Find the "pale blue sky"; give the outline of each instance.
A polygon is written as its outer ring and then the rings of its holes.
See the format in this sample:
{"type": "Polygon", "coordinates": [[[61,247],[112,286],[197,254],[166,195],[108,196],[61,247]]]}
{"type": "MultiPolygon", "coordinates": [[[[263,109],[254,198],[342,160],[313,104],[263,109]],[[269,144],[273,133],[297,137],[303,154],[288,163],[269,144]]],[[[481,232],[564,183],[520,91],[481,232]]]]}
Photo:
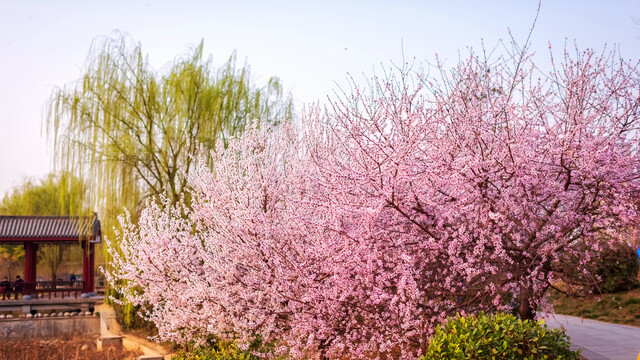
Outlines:
{"type": "MultiPolygon", "coordinates": [[[[467,46],[478,47],[482,38],[489,47],[508,37],[508,29],[523,42],[535,16],[538,0],[502,1],[223,1],[20,1],[0,0],[0,197],[25,176],[40,177],[51,170],[51,153],[41,130],[44,105],[52,89],[79,78],[92,39],[101,35],[113,35],[115,29],[128,33],[142,45],[154,67],[160,68],[201,40],[205,40],[205,53],[214,55],[214,63],[221,64],[235,48],[240,60],[247,59],[258,82],[276,74],[296,98],[298,110],[305,103],[326,98],[351,73],[358,80],[372,73],[374,66],[400,60],[402,43],[405,57],[432,61],[436,52],[451,65],[457,63],[457,50],[466,51],[467,46]]],[[[543,4],[531,42],[542,62],[547,59],[549,41],[559,53],[566,39],[584,48],[619,47],[624,58],[637,61],[640,57],[640,19],[640,1],[547,1],[543,4]]]]}

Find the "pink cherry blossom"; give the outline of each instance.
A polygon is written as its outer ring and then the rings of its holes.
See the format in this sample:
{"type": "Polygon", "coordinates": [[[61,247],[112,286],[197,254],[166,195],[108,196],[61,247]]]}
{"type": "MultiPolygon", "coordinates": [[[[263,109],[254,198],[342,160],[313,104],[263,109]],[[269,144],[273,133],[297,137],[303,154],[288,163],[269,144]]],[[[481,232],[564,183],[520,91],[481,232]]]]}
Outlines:
{"type": "Polygon", "coordinates": [[[415,358],[424,350],[436,325],[452,314],[510,309],[510,298],[518,300],[520,317],[533,318],[538,307],[547,307],[545,293],[556,278],[557,263],[565,254],[579,254],[583,260],[598,257],[598,237],[618,238],[638,222],[640,81],[638,67],[609,52],[599,56],[590,50],[569,55],[547,75],[540,72],[529,55],[515,50],[509,57],[487,60],[473,53],[451,71],[438,64],[430,75],[404,68],[370,80],[368,88],[355,85],[352,93],[335,98],[328,109],[313,107],[305,111],[300,128],[253,126],[214,151],[211,165],[201,159],[194,173],[187,174],[193,203],[174,207],[150,202],[137,223],[124,216],[117,247],[111,247],[114,269],[107,276],[130,301],[151,306],[144,316],[159,327],[159,339],[183,342],[212,335],[237,338],[244,347],[255,333],[276,344],[276,351],[265,357],[286,353],[292,358],[415,358]]]}

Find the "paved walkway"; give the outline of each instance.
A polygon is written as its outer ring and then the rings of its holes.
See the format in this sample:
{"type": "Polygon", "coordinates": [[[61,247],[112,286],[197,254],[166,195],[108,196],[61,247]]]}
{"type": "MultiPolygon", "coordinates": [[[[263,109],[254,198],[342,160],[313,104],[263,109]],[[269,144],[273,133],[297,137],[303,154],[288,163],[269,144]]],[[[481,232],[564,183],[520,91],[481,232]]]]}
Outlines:
{"type": "Polygon", "coordinates": [[[558,328],[562,326],[565,328],[573,349],[579,348],[583,350],[582,355],[589,360],[637,360],[640,353],[640,328],[636,327],[602,322],[598,321],[571,316],[562,315],[546,316],[546,324],[551,328],[558,328]]]}

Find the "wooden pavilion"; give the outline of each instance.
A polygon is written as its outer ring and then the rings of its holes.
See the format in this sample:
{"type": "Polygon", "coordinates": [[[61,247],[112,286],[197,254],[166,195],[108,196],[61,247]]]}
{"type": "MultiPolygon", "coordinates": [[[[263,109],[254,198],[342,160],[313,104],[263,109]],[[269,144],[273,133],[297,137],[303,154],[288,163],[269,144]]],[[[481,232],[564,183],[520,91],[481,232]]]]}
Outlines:
{"type": "MultiPolygon", "coordinates": [[[[83,276],[81,282],[76,282],[75,286],[84,293],[94,292],[95,261],[95,244],[101,242],[101,227],[96,213],[92,216],[0,216],[0,245],[23,245],[25,250],[24,283],[24,294],[37,294],[42,285],[36,282],[37,249],[39,244],[62,244],[71,245],[76,244],[82,246],[83,252],[83,276]]],[[[48,291],[55,291],[56,281],[52,281],[50,285],[46,286],[48,291]]]]}

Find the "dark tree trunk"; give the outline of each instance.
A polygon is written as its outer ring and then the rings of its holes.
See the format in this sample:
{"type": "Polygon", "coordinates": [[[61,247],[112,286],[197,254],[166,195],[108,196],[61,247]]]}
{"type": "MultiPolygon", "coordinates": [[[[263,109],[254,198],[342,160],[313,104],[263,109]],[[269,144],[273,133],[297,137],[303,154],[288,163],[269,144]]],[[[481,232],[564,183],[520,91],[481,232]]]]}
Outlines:
{"type": "Polygon", "coordinates": [[[520,303],[518,311],[519,316],[523,320],[533,320],[535,315],[534,309],[531,304],[531,300],[532,292],[530,288],[522,286],[520,289],[520,303]]]}
{"type": "Polygon", "coordinates": [[[331,340],[326,339],[322,339],[324,340],[321,340],[318,348],[319,352],[319,360],[330,360],[326,353],[330,343],[331,343],[331,340]]]}

